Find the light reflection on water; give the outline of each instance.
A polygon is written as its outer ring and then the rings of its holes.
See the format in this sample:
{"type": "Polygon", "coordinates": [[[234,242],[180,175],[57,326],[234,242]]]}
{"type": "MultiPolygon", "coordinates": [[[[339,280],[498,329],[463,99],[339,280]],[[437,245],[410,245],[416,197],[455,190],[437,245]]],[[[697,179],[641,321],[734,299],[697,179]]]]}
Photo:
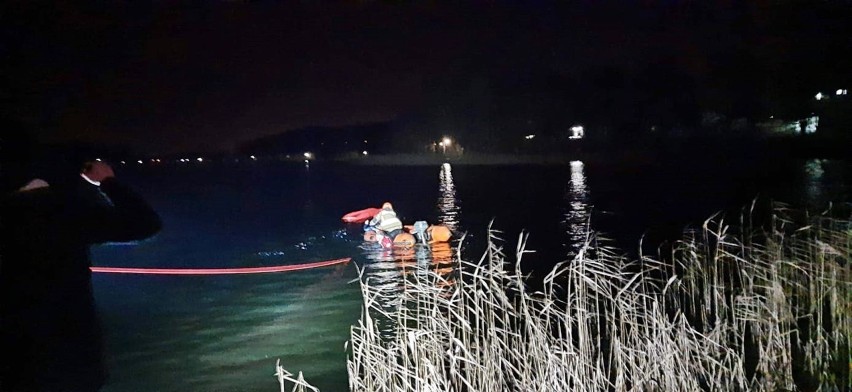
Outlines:
{"type": "Polygon", "coordinates": [[[824,198],[823,191],[823,179],[825,171],[822,159],[812,159],[804,162],[805,181],[804,188],[806,203],[809,205],[814,206],[821,202],[824,198]]]}
{"type": "Polygon", "coordinates": [[[441,167],[439,175],[440,184],[439,188],[440,196],[437,205],[440,212],[440,218],[443,224],[450,228],[454,234],[458,227],[461,211],[460,202],[457,200],[455,184],[453,178],[451,165],[445,162],[441,167]]]}
{"type": "Polygon", "coordinates": [[[589,203],[590,193],[586,183],[586,179],[583,162],[579,161],[572,161],[570,164],[570,179],[564,196],[566,203],[561,224],[566,234],[566,246],[569,258],[575,256],[584,243],[589,227],[589,221],[591,210],[589,203]]]}
{"type": "Polygon", "coordinates": [[[453,249],[450,243],[417,244],[413,248],[385,250],[375,243],[366,243],[360,246],[367,260],[362,277],[377,293],[375,307],[381,310],[385,315],[376,314],[372,315],[382,338],[387,341],[393,340],[397,333],[397,319],[393,316],[403,305],[409,310],[414,310],[413,306],[416,301],[410,301],[412,293],[405,292],[405,279],[415,279],[421,282],[429,282],[440,287],[447,287],[451,285],[456,269],[453,259],[453,249]]]}
{"type": "MultiPolygon", "coordinates": [[[[355,272],[350,264],[334,267],[296,273],[233,277],[192,278],[172,277],[96,276],[96,284],[101,286],[117,284],[139,294],[144,304],[101,303],[108,331],[111,377],[103,392],[211,390],[215,391],[252,391],[277,390],[277,383],[272,375],[276,358],[287,368],[304,371],[322,386],[346,384],[345,357],[342,348],[349,325],[356,320],[360,300],[357,285],[348,284],[355,272]]],[[[125,298],[123,302],[133,302],[135,298],[125,298]]]]}

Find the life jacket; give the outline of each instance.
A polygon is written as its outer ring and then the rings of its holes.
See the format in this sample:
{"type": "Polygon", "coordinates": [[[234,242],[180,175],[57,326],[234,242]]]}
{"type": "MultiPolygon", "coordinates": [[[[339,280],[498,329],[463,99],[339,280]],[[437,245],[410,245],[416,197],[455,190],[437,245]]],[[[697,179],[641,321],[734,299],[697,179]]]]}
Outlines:
{"type": "Polygon", "coordinates": [[[396,230],[401,230],[403,227],[402,223],[397,217],[394,211],[386,210],[382,210],[377,214],[373,220],[375,223],[375,227],[381,230],[386,232],[390,232],[396,230]]]}

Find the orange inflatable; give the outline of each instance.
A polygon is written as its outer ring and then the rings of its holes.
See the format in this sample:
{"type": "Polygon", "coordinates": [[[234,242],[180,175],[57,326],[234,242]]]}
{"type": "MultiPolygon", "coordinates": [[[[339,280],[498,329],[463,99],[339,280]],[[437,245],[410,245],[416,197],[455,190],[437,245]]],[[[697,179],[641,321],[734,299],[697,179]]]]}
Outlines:
{"type": "Polygon", "coordinates": [[[394,247],[403,248],[409,248],[413,247],[416,243],[416,238],[412,234],[406,233],[401,233],[396,236],[393,241],[394,247]]]}
{"type": "Polygon", "coordinates": [[[432,242],[447,242],[451,239],[452,234],[450,230],[447,226],[443,225],[432,225],[427,229],[432,242]]]}

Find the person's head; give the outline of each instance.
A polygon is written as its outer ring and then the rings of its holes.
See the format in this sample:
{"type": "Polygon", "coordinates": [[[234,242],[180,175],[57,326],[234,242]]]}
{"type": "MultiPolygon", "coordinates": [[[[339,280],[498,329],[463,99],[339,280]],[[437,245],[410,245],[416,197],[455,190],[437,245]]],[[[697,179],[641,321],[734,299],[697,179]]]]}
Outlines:
{"type": "Polygon", "coordinates": [[[389,202],[384,202],[381,209],[389,211],[393,211],[393,207],[391,203],[389,202]]]}

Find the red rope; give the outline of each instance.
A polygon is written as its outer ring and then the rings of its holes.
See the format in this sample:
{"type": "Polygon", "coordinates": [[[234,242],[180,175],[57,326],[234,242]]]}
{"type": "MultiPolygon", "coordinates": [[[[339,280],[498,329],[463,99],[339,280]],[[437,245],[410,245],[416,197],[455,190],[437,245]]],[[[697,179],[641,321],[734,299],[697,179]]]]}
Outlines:
{"type": "Polygon", "coordinates": [[[219,268],[197,269],[179,269],[157,268],[135,268],[113,267],[91,267],[91,272],[102,273],[143,274],[170,275],[216,275],[239,274],[253,274],[266,273],[285,272],[318,268],[347,263],[352,259],[350,258],[337,259],[303,264],[265,267],[237,268],[219,268]]]}

